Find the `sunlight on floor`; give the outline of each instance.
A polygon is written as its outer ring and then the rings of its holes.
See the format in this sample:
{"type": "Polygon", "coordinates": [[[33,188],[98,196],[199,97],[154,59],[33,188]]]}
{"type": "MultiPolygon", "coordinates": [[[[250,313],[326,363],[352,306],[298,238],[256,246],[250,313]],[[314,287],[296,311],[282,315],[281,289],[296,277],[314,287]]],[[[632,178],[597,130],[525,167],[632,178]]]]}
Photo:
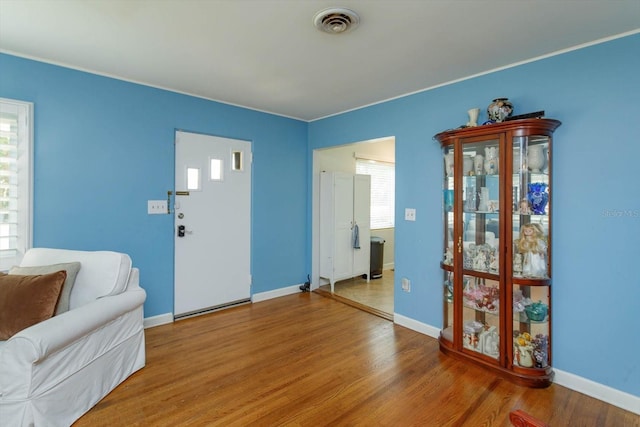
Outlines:
{"type": "MultiPolygon", "coordinates": [[[[394,270],[384,270],[381,278],[375,279],[371,279],[368,284],[365,278],[357,277],[336,282],[335,287],[335,294],[381,311],[393,316],[394,308],[394,297],[393,293],[394,279],[394,270]]],[[[320,288],[330,293],[330,285],[325,285],[320,288]]]]}

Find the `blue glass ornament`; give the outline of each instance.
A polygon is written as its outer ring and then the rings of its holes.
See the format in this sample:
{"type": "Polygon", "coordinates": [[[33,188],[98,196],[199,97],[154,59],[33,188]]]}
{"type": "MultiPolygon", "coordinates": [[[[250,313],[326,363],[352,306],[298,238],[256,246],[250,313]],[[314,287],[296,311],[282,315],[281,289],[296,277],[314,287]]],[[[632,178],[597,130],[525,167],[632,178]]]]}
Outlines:
{"type": "Polygon", "coordinates": [[[545,214],[545,209],[549,199],[548,186],[546,183],[529,183],[528,186],[528,190],[527,199],[532,210],[534,214],[545,214]]]}

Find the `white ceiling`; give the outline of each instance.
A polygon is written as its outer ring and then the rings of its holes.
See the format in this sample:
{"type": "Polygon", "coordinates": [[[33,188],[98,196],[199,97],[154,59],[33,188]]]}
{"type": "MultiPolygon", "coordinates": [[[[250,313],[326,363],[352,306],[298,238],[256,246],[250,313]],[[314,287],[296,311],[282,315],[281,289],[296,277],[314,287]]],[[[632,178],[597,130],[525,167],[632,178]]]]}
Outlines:
{"type": "Polygon", "coordinates": [[[617,35],[640,31],[640,0],[260,0],[0,0],[0,51],[72,67],[92,72],[303,120],[313,120],[393,98],[617,35]],[[360,26],[349,34],[331,35],[319,32],[312,23],[316,11],[335,6],[350,8],[361,16],[360,26]]]}

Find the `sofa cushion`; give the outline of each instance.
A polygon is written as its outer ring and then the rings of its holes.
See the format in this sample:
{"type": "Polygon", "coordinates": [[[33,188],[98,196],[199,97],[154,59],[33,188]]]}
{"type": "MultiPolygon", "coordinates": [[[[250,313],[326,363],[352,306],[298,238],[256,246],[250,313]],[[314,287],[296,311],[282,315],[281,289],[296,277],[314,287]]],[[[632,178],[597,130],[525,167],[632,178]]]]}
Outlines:
{"type": "Polygon", "coordinates": [[[86,251],[44,248],[32,248],[26,252],[20,264],[20,267],[45,265],[59,263],[80,262],[81,266],[71,292],[69,308],[73,309],[105,296],[120,294],[126,289],[131,271],[131,259],[127,254],[109,251],[86,251]]]}
{"type": "Polygon", "coordinates": [[[62,270],[54,273],[30,276],[22,275],[0,275],[0,340],[6,340],[22,330],[52,317],[59,299],[65,281],[67,276],[66,271],[62,270]]]}
{"type": "Polygon", "coordinates": [[[67,277],[63,286],[59,301],[54,315],[58,315],[69,310],[69,302],[72,288],[73,288],[77,274],[81,267],[80,262],[73,262],[71,263],[61,263],[44,266],[24,267],[15,266],[10,269],[9,274],[16,275],[36,275],[52,273],[63,270],[67,272],[67,277]]]}

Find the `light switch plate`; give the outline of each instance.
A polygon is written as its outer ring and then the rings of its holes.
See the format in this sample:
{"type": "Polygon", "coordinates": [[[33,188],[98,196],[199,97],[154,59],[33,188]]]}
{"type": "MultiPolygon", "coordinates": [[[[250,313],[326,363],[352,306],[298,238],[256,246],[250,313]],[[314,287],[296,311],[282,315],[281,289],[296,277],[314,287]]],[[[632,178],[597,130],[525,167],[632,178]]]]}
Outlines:
{"type": "Polygon", "coordinates": [[[408,221],[415,221],[416,219],[416,209],[412,208],[405,208],[405,220],[408,221]]]}
{"type": "Polygon", "coordinates": [[[167,214],[167,201],[165,200],[148,200],[148,214],[167,214]]]}

